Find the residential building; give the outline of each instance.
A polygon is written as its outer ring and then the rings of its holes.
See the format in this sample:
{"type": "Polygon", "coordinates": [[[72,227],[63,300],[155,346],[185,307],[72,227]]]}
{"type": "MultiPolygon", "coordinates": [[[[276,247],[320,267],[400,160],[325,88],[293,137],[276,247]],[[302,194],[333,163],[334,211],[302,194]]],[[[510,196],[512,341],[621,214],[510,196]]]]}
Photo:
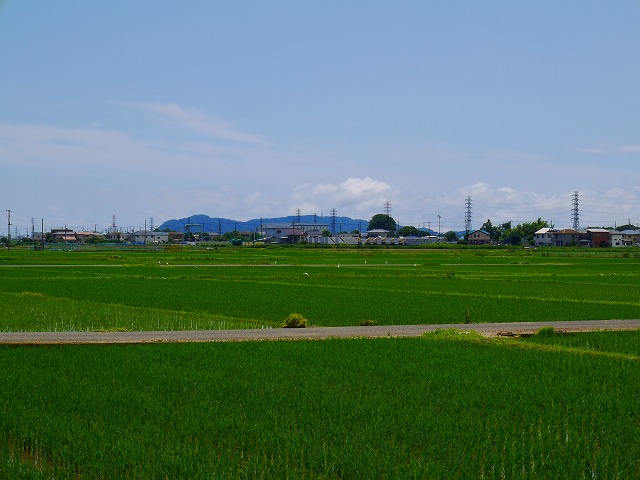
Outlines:
{"type": "Polygon", "coordinates": [[[611,246],[611,239],[609,230],[601,228],[587,228],[586,230],[588,239],[591,247],[606,247],[611,246]]]}
{"type": "Polygon", "coordinates": [[[640,230],[625,230],[621,232],[622,236],[622,246],[626,247],[635,246],[640,246],[640,230]]]}
{"type": "Polygon", "coordinates": [[[471,232],[470,232],[467,238],[467,243],[470,245],[483,245],[491,243],[491,238],[490,234],[486,231],[482,230],[476,230],[471,232]]]}
{"type": "Polygon", "coordinates": [[[299,243],[303,241],[314,243],[318,243],[318,238],[322,236],[322,232],[328,229],[328,225],[315,223],[311,224],[292,222],[290,223],[283,223],[265,224],[262,229],[265,235],[267,242],[289,244],[299,243]]]}
{"type": "Polygon", "coordinates": [[[561,247],[566,246],[576,246],[580,245],[581,240],[584,235],[580,232],[576,230],[572,229],[561,229],[559,230],[554,230],[551,232],[553,236],[553,241],[552,245],[561,247]]]}
{"type": "Polygon", "coordinates": [[[534,246],[552,246],[554,241],[554,234],[557,230],[550,228],[545,227],[540,229],[534,233],[534,246]]]}
{"type": "Polygon", "coordinates": [[[639,242],[640,236],[640,231],[634,230],[626,230],[622,231],[612,230],[610,233],[610,245],[613,247],[623,247],[640,246],[639,242]]]}
{"type": "Polygon", "coordinates": [[[85,231],[81,231],[79,232],[75,232],[76,241],[79,243],[84,243],[88,240],[93,239],[102,240],[100,241],[105,240],[105,235],[102,234],[97,232],[85,231]]]}
{"type": "Polygon", "coordinates": [[[135,243],[151,243],[162,244],[169,243],[169,232],[163,232],[144,230],[139,230],[129,235],[129,241],[135,243]]]}
{"type": "Polygon", "coordinates": [[[77,242],[74,230],[66,228],[60,228],[52,229],[50,233],[52,238],[56,240],[71,243],[77,242]]]}

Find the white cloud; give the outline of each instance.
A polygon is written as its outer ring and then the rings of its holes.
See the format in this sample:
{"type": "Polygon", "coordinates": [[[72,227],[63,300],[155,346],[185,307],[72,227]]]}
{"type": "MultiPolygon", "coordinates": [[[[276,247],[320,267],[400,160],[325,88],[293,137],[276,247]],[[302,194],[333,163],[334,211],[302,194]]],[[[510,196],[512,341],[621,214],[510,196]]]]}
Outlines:
{"type": "Polygon", "coordinates": [[[387,183],[367,177],[362,178],[352,177],[338,184],[332,183],[306,184],[295,187],[291,197],[296,207],[309,213],[322,211],[328,207],[337,209],[339,215],[357,215],[379,213],[382,209],[385,201],[393,199],[395,195],[393,187],[387,183]]]}

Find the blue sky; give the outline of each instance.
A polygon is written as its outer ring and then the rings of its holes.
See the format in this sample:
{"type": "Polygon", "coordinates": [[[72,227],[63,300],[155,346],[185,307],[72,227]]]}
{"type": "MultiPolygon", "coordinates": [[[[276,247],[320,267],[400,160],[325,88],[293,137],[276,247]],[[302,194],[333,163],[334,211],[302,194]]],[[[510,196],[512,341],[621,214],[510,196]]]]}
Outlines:
{"type": "MultiPolygon", "coordinates": [[[[580,192],[580,226],[640,223],[640,94],[640,1],[600,1],[312,1],[88,1],[0,0],[0,212],[11,208],[13,228],[23,234],[44,217],[45,227],[107,228],[115,214],[119,227],[140,227],[153,216],[155,223],[201,213],[240,220],[301,213],[330,213],[368,219],[391,201],[391,214],[403,225],[436,225],[439,214],[443,230],[464,228],[465,198],[471,195],[473,224],[530,221],[540,217],[560,227],[571,227],[572,192],[580,192]]],[[[6,222],[0,221],[0,234],[6,234],[6,222]]]]}

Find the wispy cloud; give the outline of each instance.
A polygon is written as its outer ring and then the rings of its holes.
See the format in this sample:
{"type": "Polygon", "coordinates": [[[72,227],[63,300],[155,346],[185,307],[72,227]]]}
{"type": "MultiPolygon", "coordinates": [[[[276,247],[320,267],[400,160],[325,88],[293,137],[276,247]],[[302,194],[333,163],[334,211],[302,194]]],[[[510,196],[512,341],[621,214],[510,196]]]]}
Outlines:
{"type": "Polygon", "coordinates": [[[618,152],[625,154],[625,153],[640,154],[640,145],[623,145],[618,147],[618,152]]]}
{"type": "Polygon", "coordinates": [[[19,160],[21,165],[51,167],[99,165],[133,165],[136,159],[147,158],[152,150],[148,145],[131,139],[126,133],[85,128],[65,128],[42,124],[22,124],[16,125],[0,124],[0,161],[9,164],[19,160]]]}
{"type": "Polygon", "coordinates": [[[603,143],[599,143],[594,145],[574,148],[574,151],[581,153],[600,155],[615,155],[636,154],[640,154],[640,145],[626,144],[628,145],[615,145],[603,143]]]}
{"type": "Polygon", "coordinates": [[[230,141],[255,145],[265,145],[268,143],[262,136],[241,131],[235,128],[225,121],[197,110],[184,108],[174,104],[139,103],[141,104],[127,104],[127,105],[139,108],[155,113],[174,124],[205,136],[230,141]]]}

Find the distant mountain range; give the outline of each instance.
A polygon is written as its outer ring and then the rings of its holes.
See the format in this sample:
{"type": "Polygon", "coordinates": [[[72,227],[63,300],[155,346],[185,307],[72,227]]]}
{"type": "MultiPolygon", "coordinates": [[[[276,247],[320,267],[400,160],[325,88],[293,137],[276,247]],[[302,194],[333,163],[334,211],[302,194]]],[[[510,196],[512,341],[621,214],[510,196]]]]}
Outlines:
{"type": "MultiPolygon", "coordinates": [[[[330,216],[312,215],[307,215],[254,219],[246,221],[240,221],[224,218],[213,218],[203,213],[180,219],[174,219],[166,221],[159,226],[158,230],[168,230],[184,232],[186,225],[192,225],[192,230],[202,228],[204,232],[225,234],[232,231],[247,232],[255,232],[260,229],[260,225],[275,224],[289,224],[293,222],[307,224],[318,224],[332,231],[334,218],[330,216]]],[[[344,231],[349,232],[356,230],[362,232],[367,230],[369,221],[362,219],[354,219],[342,216],[335,216],[335,233],[344,231]]]]}
{"type": "MultiPolygon", "coordinates": [[[[258,231],[261,225],[274,224],[290,224],[293,222],[307,224],[317,224],[331,230],[333,218],[328,216],[312,215],[307,215],[254,219],[246,221],[240,221],[224,218],[213,218],[203,214],[200,214],[180,219],[174,219],[166,221],[158,227],[159,231],[167,229],[175,231],[183,232],[186,225],[193,225],[194,230],[200,226],[206,232],[224,234],[236,230],[240,232],[253,232],[258,231]]],[[[350,232],[354,230],[362,231],[367,229],[368,224],[368,220],[357,219],[341,216],[335,216],[335,227],[336,233],[340,231],[346,231],[350,232]]]]}

